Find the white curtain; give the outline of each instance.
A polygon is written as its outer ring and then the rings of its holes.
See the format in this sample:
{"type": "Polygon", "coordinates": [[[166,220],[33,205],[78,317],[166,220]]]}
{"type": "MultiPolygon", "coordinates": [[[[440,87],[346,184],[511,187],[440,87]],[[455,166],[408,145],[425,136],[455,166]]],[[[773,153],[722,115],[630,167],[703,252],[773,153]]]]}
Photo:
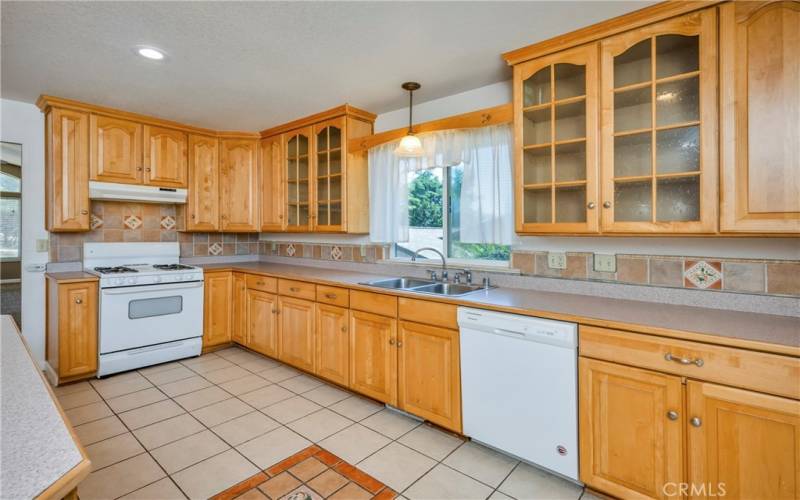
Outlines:
{"type": "Polygon", "coordinates": [[[461,195],[461,241],[471,243],[511,244],[513,230],[513,205],[511,179],[511,146],[512,136],[510,124],[480,128],[438,131],[419,135],[426,154],[420,158],[400,158],[393,154],[398,142],[388,143],[369,149],[370,236],[373,242],[403,242],[409,239],[408,212],[408,173],[419,170],[463,164],[464,172],[461,195]]]}

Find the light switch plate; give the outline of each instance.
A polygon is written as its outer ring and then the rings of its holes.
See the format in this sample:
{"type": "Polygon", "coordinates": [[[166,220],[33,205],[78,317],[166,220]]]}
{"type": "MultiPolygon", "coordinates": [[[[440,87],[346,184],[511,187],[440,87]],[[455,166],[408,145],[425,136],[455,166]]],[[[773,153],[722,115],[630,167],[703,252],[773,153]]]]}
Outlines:
{"type": "Polygon", "coordinates": [[[44,252],[48,252],[49,250],[49,240],[47,239],[36,239],[36,252],[42,253],[44,252]]]}
{"type": "Polygon", "coordinates": [[[594,254],[593,259],[593,267],[594,271],[599,272],[609,272],[611,273],[616,272],[616,255],[594,254]]]}
{"type": "Polygon", "coordinates": [[[558,252],[548,252],[548,267],[552,269],[566,269],[566,254],[558,252]]]}

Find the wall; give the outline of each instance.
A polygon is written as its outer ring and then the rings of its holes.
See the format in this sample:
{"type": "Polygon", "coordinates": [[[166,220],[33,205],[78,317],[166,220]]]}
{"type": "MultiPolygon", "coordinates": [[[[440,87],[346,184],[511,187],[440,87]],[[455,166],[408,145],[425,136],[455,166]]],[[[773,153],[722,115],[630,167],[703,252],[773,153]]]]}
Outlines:
{"type": "Polygon", "coordinates": [[[43,272],[26,270],[33,265],[45,265],[49,257],[47,251],[36,252],[36,239],[46,239],[48,235],[44,227],[44,117],[35,105],[0,98],[0,140],[22,144],[22,270],[22,314],[23,334],[29,345],[36,360],[43,364],[44,358],[45,318],[41,307],[44,297],[44,279],[43,272]]]}

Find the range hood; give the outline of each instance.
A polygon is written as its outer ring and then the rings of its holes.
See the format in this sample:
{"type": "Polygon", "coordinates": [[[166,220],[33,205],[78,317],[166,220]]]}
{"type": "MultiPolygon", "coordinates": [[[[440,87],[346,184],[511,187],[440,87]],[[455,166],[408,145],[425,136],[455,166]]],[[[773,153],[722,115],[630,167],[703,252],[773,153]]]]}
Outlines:
{"type": "Polygon", "coordinates": [[[96,200],[119,201],[125,201],[149,203],[185,204],[187,199],[187,190],[182,188],[169,188],[128,184],[113,183],[89,181],[89,198],[96,200]]]}

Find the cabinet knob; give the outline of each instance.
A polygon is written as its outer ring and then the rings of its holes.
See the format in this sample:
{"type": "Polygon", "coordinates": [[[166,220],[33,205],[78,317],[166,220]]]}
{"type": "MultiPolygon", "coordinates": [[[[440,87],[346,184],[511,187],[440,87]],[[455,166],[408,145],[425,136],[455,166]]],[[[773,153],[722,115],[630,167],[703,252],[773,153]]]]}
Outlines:
{"type": "Polygon", "coordinates": [[[611,202],[609,201],[607,201],[603,203],[603,207],[607,209],[610,208],[611,208],[611,202]]]}
{"type": "Polygon", "coordinates": [[[272,311],[273,314],[277,314],[278,310],[277,312],[277,309],[273,308],[272,311]]]}
{"type": "Polygon", "coordinates": [[[279,219],[283,219],[283,215],[281,214],[279,214],[278,217],[279,219]]]}
{"type": "Polygon", "coordinates": [[[702,424],[702,420],[698,417],[693,417],[692,419],[691,417],[690,424],[694,427],[700,427],[702,424]]]}
{"type": "Polygon", "coordinates": [[[145,169],[147,170],[145,171],[150,172],[151,170],[151,168],[149,167],[145,169]]]}
{"type": "Polygon", "coordinates": [[[389,344],[391,345],[395,345],[395,340],[394,338],[390,338],[389,340],[389,344]]]}
{"type": "Polygon", "coordinates": [[[297,287],[290,287],[290,291],[296,293],[300,291],[301,290],[297,287]]]}
{"type": "Polygon", "coordinates": [[[342,332],[347,332],[347,328],[346,326],[342,326],[341,329],[342,332]]]}
{"type": "Polygon", "coordinates": [[[326,293],[324,296],[329,299],[331,300],[336,299],[336,294],[330,293],[326,293]]]}
{"type": "Polygon", "coordinates": [[[398,348],[402,347],[402,341],[397,340],[399,341],[397,341],[397,346],[398,348]]]}
{"type": "Polygon", "coordinates": [[[587,204],[587,208],[590,209],[594,209],[596,206],[595,202],[590,202],[587,204]]]}
{"type": "Polygon", "coordinates": [[[83,302],[81,298],[75,298],[75,303],[78,304],[82,304],[82,302],[83,302]]]}
{"type": "Polygon", "coordinates": [[[83,209],[79,212],[83,215],[87,215],[88,214],[88,210],[84,209],[83,209]]]}
{"type": "Polygon", "coordinates": [[[673,410],[671,410],[667,412],[667,415],[668,419],[674,421],[678,419],[678,415],[679,416],[677,412],[673,410]]]}
{"type": "Polygon", "coordinates": [[[195,214],[191,214],[191,219],[195,219],[195,214]]]}
{"type": "Polygon", "coordinates": [[[137,171],[141,171],[144,169],[141,167],[137,167],[137,171]]]}

